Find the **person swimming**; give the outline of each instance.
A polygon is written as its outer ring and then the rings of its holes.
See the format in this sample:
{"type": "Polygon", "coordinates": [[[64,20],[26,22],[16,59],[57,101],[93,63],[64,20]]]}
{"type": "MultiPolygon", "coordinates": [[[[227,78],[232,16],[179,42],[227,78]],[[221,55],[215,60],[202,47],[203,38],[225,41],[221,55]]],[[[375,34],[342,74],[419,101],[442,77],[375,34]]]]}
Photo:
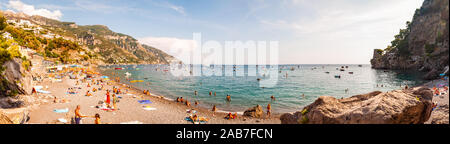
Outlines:
{"type": "Polygon", "coordinates": [[[305,96],[306,95],[302,94],[302,98],[305,98],[305,96]]]}
{"type": "Polygon", "coordinates": [[[212,96],[212,91],[211,92],[210,90],[209,95],[212,96]]]}
{"type": "Polygon", "coordinates": [[[193,93],[196,95],[198,95],[198,92],[196,91],[193,93]]]}
{"type": "Polygon", "coordinates": [[[198,101],[195,101],[195,106],[196,106],[200,103],[198,101]]]}
{"type": "Polygon", "coordinates": [[[214,96],[216,96],[216,92],[214,92],[214,96]]]}
{"type": "Polygon", "coordinates": [[[275,101],[275,98],[272,94],[271,99],[271,100],[275,101]]]}

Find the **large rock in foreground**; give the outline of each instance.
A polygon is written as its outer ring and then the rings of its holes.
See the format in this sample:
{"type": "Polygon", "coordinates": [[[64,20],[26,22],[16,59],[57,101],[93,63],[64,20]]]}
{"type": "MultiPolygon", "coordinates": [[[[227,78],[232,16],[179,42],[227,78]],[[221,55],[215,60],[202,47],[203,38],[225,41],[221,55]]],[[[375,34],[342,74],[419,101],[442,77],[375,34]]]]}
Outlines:
{"type": "Polygon", "coordinates": [[[313,103],[305,107],[302,111],[292,114],[288,113],[284,114],[280,117],[282,124],[421,124],[425,122],[430,118],[432,107],[432,91],[427,88],[413,88],[415,89],[403,90],[397,90],[384,93],[377,91],[362,95],[358,95],[343,99],[338,99],[328,96],[321,96],[313,103]]]}
{"type": "Polygon", "coordinates": [[[263,111],[261,106],[260,105],[256,105],[258,106],[249,109],[244,112],[243,115],[245,116],[257,118],[261,118],[263,114],[263,111]]]}

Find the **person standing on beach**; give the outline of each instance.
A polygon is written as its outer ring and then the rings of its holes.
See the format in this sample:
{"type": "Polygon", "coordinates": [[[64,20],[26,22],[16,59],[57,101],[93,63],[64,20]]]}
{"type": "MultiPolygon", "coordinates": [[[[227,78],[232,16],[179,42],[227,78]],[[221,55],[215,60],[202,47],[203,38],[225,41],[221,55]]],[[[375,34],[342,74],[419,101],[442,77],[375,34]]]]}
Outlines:
{"type": "Polygon", "coordinates": [[[106,94],[106,99],[105,103],[106,103],[108,108],[110,108],[110,96],[109,89],[106,94]]]}
{"type": "Polygon", "coordinates": [[[216,92],[214,92],[214,96],[216,96],[216,92]]]}
{"type": "Polygon", "coordinates": [[[113,96],[113,104],[114,110],[117,110],[118,109],[116,104],[118,100],[116,95],[114,93],[113,96]]]}
{"type": "Polygon", "coordinates": [[[228,94],[226,98],[229,103],[231,100],[231,96],[229,95],[228,94]]]}
{"type": "Polygon", "coordinates": [[[214,117],[217,110],[216,105],[213,105],[212,111],[213,113],[213,115],[214,117]]]}
{"type": "Polygon", "coordinates": [[[271,100],[275,101],[275,98],[272,94],[271,99],[271,100]]]}
{"type": "Polygon", "coordinates": [[[302,98],[305,98],[305,96],[306,95],[302,94],[302,98]]]}
{"type": "Polygon", "coordinates": [[[267,106],[267,116],[270,117],[271,113],[271,107],[270,102],[267,106]]]}
{"type": "Polygon", "coordinates": [[[212,96],[212,91],[211,92],[210,90],[209,95],[212,96]]]}
{"type": "Polygon", "coordinates": [[[198,95],[198,92],[196,91],[193,93],[196,95],[198,95]]]}
{"type": "Polygon", "coordinates": [[[78,124],[82,124],[82,118],[88,117],[89,116],[85,116],[80,113],[81,106],[79,105],[78,104],[75,110],[75,123],[78,124]]]}

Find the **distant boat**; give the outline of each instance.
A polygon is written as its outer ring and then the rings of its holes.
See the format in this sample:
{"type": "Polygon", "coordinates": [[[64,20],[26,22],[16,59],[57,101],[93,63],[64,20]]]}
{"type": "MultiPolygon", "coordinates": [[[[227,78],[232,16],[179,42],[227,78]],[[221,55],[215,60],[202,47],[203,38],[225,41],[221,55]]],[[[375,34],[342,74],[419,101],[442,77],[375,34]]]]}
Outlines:
{"type": "Polygon", "coordinates": [[[341,76],[339,75],[335,75],[335,78],[341,78],[341,76]]]}
{"type": "Polygon", "coordinates": [[[329,74],[331,72],[326,72],[324,73],[329,74]]]}
{"type": "Polygon", "coordinates": [[[345,71],[345,69],[341,68],[340,71],[345,71]]]}
{"type": "Polygon", "coordinates": [[[358,67],[362,67],[362,65],[358,65],[358,67]]]}
{"type": "Polygon", "coordinates": [[[349,74],[353,74],[353,72],[349,72],[349,74]]]}
{"type": "Polygon", "coordinates": [[[127,77],[132,75],[130,74],[132,73],[127,72],[125,74],[127,77]]]}

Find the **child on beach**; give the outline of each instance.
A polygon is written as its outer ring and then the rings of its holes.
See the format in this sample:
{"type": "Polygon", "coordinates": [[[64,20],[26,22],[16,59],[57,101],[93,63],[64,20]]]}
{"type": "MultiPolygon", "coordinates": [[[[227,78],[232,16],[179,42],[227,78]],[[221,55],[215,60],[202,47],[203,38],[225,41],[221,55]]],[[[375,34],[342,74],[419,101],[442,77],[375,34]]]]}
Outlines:
{"type": "Polygon", "coordinates": [[[100,116],[97,112],[97,114],[95,114],[94,119],[95,117],[95,122],[94,120],[95,124],[102,124],[100,120],[100,116]]]}
{"type": "Polygon", "coordinates": [[[267,106],[267,116],[270,117],[271,113],[271,107],[270,102],[267,106]]]}

